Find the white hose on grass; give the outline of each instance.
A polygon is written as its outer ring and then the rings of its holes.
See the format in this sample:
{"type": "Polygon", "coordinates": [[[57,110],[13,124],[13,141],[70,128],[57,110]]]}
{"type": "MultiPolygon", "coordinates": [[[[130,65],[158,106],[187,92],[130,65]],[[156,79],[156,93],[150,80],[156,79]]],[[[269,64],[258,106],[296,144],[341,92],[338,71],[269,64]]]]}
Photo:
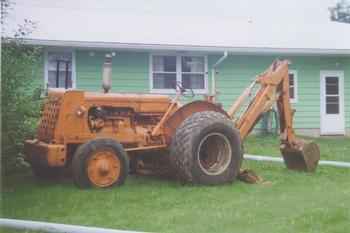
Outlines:
{"type": "Polygon", "coordinates": [[[121,230],[117,230],[104,228],[91,227],[74,225],[62,224],[44,222],[23,220],[0,218],[0,228],[6,228],[24,230],[31,230],[44,232],[55,233],[111,233],[141,233],[141,232],[121,230]]]}
{"type": "MultiPolygon", "coordinates": [[[[284,162],[282,158],[278,157],[276,157],[257,155],[245,154],[243,158],[249,160],[262,161],[277,162],[282,163],[284,162]]],[[[334,161],[330,161],[320,160],[318,164],[321,165],[339,167],[346,168],[350,168],[350,162],[334,161]]]]}

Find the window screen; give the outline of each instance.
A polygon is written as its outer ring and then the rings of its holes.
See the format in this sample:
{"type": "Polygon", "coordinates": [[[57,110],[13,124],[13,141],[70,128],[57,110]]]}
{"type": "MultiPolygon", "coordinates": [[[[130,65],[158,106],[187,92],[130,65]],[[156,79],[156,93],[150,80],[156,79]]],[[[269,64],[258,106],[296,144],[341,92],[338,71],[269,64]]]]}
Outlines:
{"type": "Polygon", "coordinates": [[[205,72],[204,57],[195,57],[185,56],[181,58],[181,61],[182,73],[181,78],[182,86],[187,89],[191,88],[192,89],[204,89],[205,87],[205,72]]]}
{"type": "Polygon", "coordinates": [[[295,99],[295,77],[293,73],[289,73],[289,91],[290,99],[295,99]]]}
{"type": "Polygon", "coordinates": [[[326,114],[339,114],[339,78],[337,77],[326,77],[325,81],[326,99],[326,114]]]}
{"type": "Polygon", "coordinates": [[[153,88],[158,89],[175,89],[176,87],[176,56],[153,56],[152,64],[152,68],[153,74],[152,73],[153,83],[153,88]]]}
{"type": "Polygon", "coordinates": [[[153,89],[165,89],[163,90],[172,89],[176,90],[176,85],[177,83],[181,85],[186,89],[203,90],[206,88],[205,85],[205,63],[206,61],[204,56],[193,56],[171,55],[153,55],[152,58],[152,66],[151,68],[153,89]]]}
{"type": "Polygon", "coordinates": [[[48,55],[48,87],[51,88],[71,88],[72,86],[72,53],[70,52],[49,52],[48,55]]]}

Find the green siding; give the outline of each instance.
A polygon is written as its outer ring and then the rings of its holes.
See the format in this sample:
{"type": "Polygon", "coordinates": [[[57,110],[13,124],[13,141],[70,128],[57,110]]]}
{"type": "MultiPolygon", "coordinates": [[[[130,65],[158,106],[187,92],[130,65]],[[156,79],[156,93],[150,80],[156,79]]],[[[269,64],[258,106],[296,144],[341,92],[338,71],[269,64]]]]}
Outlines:
{"type": "MultiPolygon", "coordinates": [[[[304,57],[285,57],[293,63],[289,68],[298,71],[298,101],[293,105],[296,110],[295,117],[295,128],[320,128],[320,70],[343,70],[345,78],[344,83],[345,111],[346,127],[350,129],[350,58],[314,57],[316,56],[304,57]]],[[[229,107],[233,100],[239,96],[239,95],[254,77],[265,70],[272,62],[277,57],[271,56],[240,56],[231,56],[224,61],[220,66],[219,71],[221,72],[217,76],[217,88],[220,90],[219,101],[222,102],[225,108],[229,107]]],[[[218,56],[209,56],[209,67],[220,57],[218,56]]]]}
{"type": "MultiPolygon", "coordinates": [[[[345,113],[346,127],[350,129],[350,58],[343,57],[293,56],[291,57],[283,57],[290,60],[292,64],[290,68],[298,72],[298,102],[293,105],[296,110],[295,117],[295,128],[303,128],[316,129],[320,127],[320,70],[343,70],[345,75],[344,80],[345,113]]],[[[256,56],[230,55],[219,67],[219,73],[217,76],[217,87],[220,93],[218,99],[227,109],[254,78],[258,74],[264,71],[272,62],[277,56],[256,56]]],[[[133,52],[118,52],[113,59],[113,72],[112,91],[119,92],[149,92],[149,53],[133,52]]],[[[76,66],[77,88],[86,90],[95,91],[101,90],[101,79],[102,67],[105,52],[95,52],[94,56],[90,56],[89,51],[78,51],[76,53],[76,66]]],[[[208,82],[210,87],[210,69],[220,56],[209,55],[208,60],[209,78],[208,82]]]]}
{"type": "MultiPolygon", "coordinates": [[[[148,53],[117,52],[117,56],[113,57],[112,91],[117,92],[149,92],[149,81],[148,76],[149,72],[148,53]]],[[[77,88],[86,90],[95,91],[102,90],[101,86],[102,66],[104,62],[104,58],[105,52],[95,52],[94,56],[90,56],[88,51],[76,51],[76,70],[77,88]]]]}

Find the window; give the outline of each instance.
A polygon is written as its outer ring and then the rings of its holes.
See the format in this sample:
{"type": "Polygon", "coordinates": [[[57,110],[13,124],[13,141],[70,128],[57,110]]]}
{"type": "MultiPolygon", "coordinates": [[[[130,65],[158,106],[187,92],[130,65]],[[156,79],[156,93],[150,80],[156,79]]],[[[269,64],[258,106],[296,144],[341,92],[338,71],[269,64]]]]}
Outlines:
{"type": "Polygon", "coordinates": [[[66,89],[74,87],[74,61],[72,52],[54,52],[48,51],[46,57],[46,68],[45,73],[46,77],[45,78],[46,84],[48,88],[66,88],[66,89]]]}
{"type": "Polygon", "coordinates": [[[326,114],[339,114],[339,89],[339,79],[340,78],[336,77],[329,76],[325,78],[326,102],[326,114]]]}
{"type": "Polygon", "coordinates": [[[151,89],[152,92],[169,93],[175,92],[177,83],[181,85],[187,89],[193,89],[197,93],[207,93],[207,58],[204,56],[171,55],[151,55],[151,69],[150,73],[151,89]]]}
{"type": "Polygon", "coordinates": [[[153,71],[153,88],[156,89],[171,89],[176,88],[177,71],[176,68],[176,56],[154,56],[153,59],[152,69],[153,71]]]}
{"type": "Polygon", "coordinates": [[[297,71],[293,70],[290,70],[289,73],[289,91],[290,99],[292,103],[296,103],[297,101],[297,71]]]}

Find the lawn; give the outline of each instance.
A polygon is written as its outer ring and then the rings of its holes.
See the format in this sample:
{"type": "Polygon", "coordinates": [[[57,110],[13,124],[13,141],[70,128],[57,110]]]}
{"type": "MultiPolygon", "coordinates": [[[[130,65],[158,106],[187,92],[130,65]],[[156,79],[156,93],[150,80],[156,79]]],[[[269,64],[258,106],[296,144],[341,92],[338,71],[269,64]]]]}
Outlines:
{"type": "MultiPolygon", "coordinates": [[[[350,169],[327,167],[320,167],[315,174],[299,173],[287,170],[280,164],[274,164],[265,162],[245,161],[243,166],[252,168],[268,182],[263,184],[251,185],[239,182],[228,185],[210,187],[182,185],[176,182],[157,178],[145,177],[129,177],[125,185],[119,188],[103,190],[79,190],[68,180],[57,182],[37,181],[29,172],[8,177],[3,180],[2,201],[2,213],[3,217],[35,220],[113,228],[154,232],[269,232],[349,232],[350,226],[350,169]]],[[[350,161],[350,138],[322,139],[316,141],[321,145],[322,159],[343,160],[350,161]]],[[[273,137],[255,137],[248,138],[246,146],[247,153],[278,155],[278,140],[273,137]]]]}

